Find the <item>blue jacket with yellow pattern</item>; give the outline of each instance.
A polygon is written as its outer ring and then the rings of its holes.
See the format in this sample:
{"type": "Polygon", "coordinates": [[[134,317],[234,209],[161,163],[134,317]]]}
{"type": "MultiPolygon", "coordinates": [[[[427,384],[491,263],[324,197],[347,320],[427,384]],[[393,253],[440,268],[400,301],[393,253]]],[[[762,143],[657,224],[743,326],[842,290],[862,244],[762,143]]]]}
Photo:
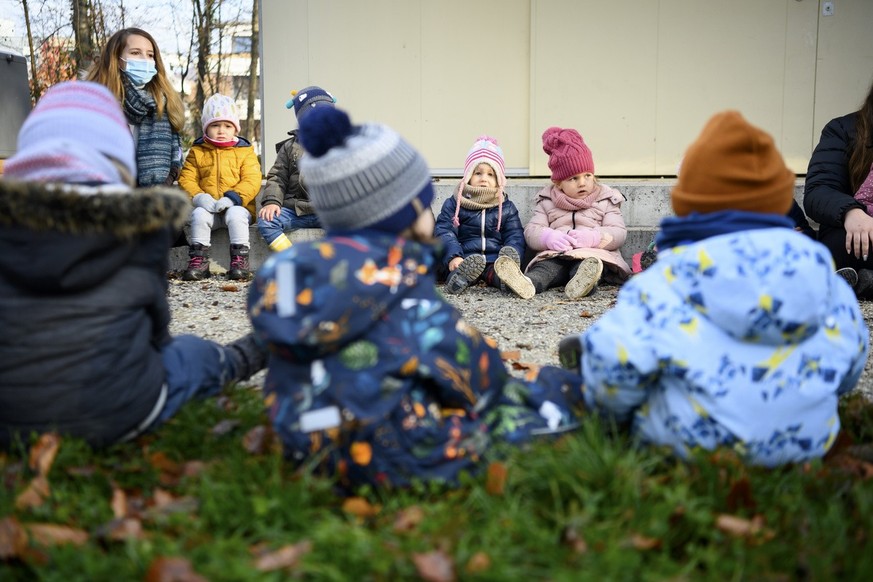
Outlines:
{"type": "Polygon", "coordinates": [[[670,446],[682,457],[699,448],[732,447],[751,463],[770,466],[822,456],[833,443],[839,430],[836,399],[856,386],[868,353],[868,332],[854,294],[844,280],[835,275],[829,249],[790,228],[794,225],[782,217],[727,212],[664,220],[656,263],[624,285],[615,307],[584,333],[582,367],[586,404],[622,421],[629,421],[642,441],[670,446]]]}
{"type": "Polygon", "coordinates": [[[404,486],[417,479],[455,483],[461,471],[474,472],[495,442],[523,443],[534,435],[560,432],[576,425],[574,405],[581,405],[581,377],[555,367],[544,367],[535,383],[510,376],[494,343],[464,321],[459,312],[436,293],[433,270],[437,257],[433,247],[390,235],[366,232],[300,243],[267,259],[251,285],[248,306],[254,329],[271,351],[264,391],[270,418],[283,443],[285,456],[297,464],[309,464],[337,477],[342,485],[404,486]]]}

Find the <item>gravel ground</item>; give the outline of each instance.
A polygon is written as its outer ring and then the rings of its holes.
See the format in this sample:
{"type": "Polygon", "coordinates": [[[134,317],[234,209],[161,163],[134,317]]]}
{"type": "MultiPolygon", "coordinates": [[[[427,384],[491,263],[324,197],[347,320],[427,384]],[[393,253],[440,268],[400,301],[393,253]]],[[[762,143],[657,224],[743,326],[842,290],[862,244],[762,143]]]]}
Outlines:
{"type": "MultiPolygon", "coordinates": [[[[558,365],[557,344],[565,335],[584,330],[615,303],[618,286],[600,286],[593,295],[578,301],[567,300],[561,289],[553,289],[526,301],[504,294],[493,288],[478,286],[467,290],[460,296],[446,296],[464,315],[468,322],[496,340],[503,352],[519,352],[508,361],[523,365],[513,367],[513,374],[524,375],[527,364],[544,365],[558,365]]],[[[227,343],[251,330],[245,311],[245,305],[249,283],[231,282],[220,276],[215,276],[203,282],[184,282],[176,278],[170,278],[169,301],[172,314],[171,334],[193,334],[221,343],[227,343]]],[[[869,358],[858,388],[873,398],[873,364],[869,358]]],[[[873,321],[873,301],[863,301],[861,306],[868,329],[873,321]]],[[[262,384],[264,374],[260,373],[250,381],[257,385],[262,384]]]]}

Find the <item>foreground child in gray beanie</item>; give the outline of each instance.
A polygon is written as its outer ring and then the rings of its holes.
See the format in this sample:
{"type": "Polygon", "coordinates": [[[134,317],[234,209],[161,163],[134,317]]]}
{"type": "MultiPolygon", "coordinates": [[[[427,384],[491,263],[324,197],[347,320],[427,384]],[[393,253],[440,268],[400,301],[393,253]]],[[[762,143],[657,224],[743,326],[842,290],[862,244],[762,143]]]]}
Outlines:
{"type": "Polygon", "coordinates": [[[132,437],[171,418],[190,398],[215,394],[228,382],[246,378],[265,366],[265,353],[250,334],[226,347],[194,336],[171,337],[168,330],[170,315],[166,297],[168,252],[176,230],[183,224],[190,207],[185,195],[174,188],[132,189],[136,174],[134,143],[119,104],[105,87],[88,81],[58,83],[45,93],[20,129],[17,153],[7,161],[0,191],[0,449],[28,439],[32,433],[55,431],[81,438],[98,447],[132,437]]]}
{"type": "Polygon", "coordinates": [[[301,160],[311,199],[328,235],[322,240],[297,243],[286,251],[272,255],[259,270],[250,289],[248,308],[257,336],[267,344],[270,354],[264,392],[271,419],[283,442],[285,455],[296,464],[312,464],[344,485],[404,486],[415,480],[456,483],[461,471],[475,472],[496,442],[524,443],[534,435],[561,432],[575,426],[581,378],[557,367],[544,367],[535,383],[510,376],[494,343],[464,321],[459,312],[436,293],[434,269],[439,260],[433,241],[434,219],[430,207],[434,193],[426,161],[401,136],[382,124],[353,125],[343,110],[327,107],[314,109],[301,119],[300,140],[307,153],[301,160]]]}

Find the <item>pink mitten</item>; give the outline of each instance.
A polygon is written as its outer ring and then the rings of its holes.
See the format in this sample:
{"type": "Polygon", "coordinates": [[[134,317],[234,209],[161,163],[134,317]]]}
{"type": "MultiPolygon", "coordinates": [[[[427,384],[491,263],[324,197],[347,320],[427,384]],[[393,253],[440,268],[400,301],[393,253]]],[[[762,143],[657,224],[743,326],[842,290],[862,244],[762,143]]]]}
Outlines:
{"type": "Polygon", "coordinates": [[[601,239],[601,235],[598,230],[590,228],[583,228],[585,229],[570,230],[569,234],[575,242],[575,248],[593,248],[599,246],[601,239]]]}
{"type": "Polygon", "coordinates": [[[574,239],[569,235],[553,229],[548,228],[544,228],[541,233],[541,242],[546,249],[557,251],[564,251],[571,250],[574,245],[574,239]]]}

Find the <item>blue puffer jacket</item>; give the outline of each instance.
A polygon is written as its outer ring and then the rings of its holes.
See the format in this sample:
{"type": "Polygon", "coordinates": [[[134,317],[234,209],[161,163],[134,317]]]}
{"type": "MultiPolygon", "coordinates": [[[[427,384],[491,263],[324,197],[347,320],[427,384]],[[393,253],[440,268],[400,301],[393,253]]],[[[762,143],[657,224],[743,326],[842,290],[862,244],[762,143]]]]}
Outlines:
{"type": "Polygon", "coordinates": [[[495,441],[524,442],[534,434],[558,432],[576,425],[573,406],[581,402],[581,377],[555,367],[545,367],[534,384],[510,376],[495,345],[463,320],[459,312],[436,293],[432,270],[436,258],[432,247],[385,234],[365,232],[360,235],[300,243],[267,259],[250,287],[249,312],[256,333],[268,344],[271,353],[264,391],[270,417],[283,443],[286,456],[297,464],[313,463],[348,487],[362,484],[403,486],[416,479],[455,483],[461,471],[474,471],[495,441]]]}
{"type": "Polygon", "coordinates": [[[867,358],[869,334],[853,292],[835,272],[828,249],[790,228],[764,228],[718,235],[659,251],[657,262],[623,286],[615,307],[584,332],[583,372],[587,405],[621,421],[632,421],[635,432],[646,442],[669,445],[682,457],[696,449],[733,448],[754,464],[770,466],[822,456],[834,442],[840,427],[836,400],[856,385],[867,358]]]}
{"type": "Polygon", "coordinates": [[[461,207],[459,214],[459,227],[454,227],[453,221],[458,199],[454,196],[445,200],[437,219],[434,233],[442,242],[445,247],[444,263],[446,267],[454,257],[465,257],[475,254],[485,254],[487,263],[493,263],[497,259],[499,250],[504,246],[514,247],[521,258],[525,256],[526,245],[524,237],[524,231],[515,204],[506,198],[502,205],[501,229],[497,231],[498,217],[498,207],[481,210],[472,210],[461,207]]]}

